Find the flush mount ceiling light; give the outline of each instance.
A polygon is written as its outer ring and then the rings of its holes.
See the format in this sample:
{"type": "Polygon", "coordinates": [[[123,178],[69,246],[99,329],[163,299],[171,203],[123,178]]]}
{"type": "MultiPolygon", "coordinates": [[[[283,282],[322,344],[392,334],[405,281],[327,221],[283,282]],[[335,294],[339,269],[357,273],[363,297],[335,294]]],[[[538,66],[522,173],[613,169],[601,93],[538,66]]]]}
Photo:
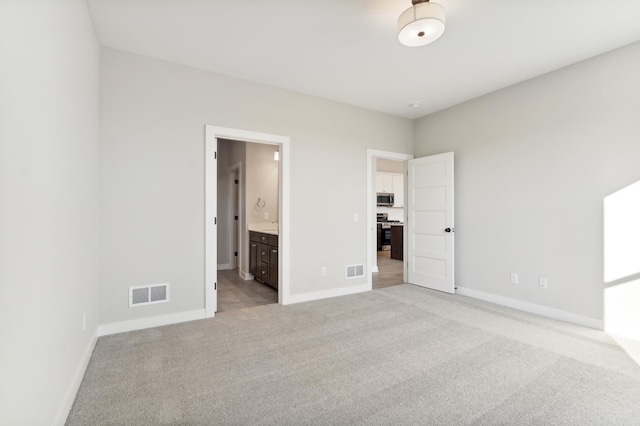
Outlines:
{"type": "Polygon", "coordinates": [[[398,19],[398,39],[404,46],[414,47],[426,45],[436,40],[444,33],[445,27],[445,14],[444,9],[440,4],[428,2],[430,0],[412,0],[412,6],[403,12],[398,19]]]}

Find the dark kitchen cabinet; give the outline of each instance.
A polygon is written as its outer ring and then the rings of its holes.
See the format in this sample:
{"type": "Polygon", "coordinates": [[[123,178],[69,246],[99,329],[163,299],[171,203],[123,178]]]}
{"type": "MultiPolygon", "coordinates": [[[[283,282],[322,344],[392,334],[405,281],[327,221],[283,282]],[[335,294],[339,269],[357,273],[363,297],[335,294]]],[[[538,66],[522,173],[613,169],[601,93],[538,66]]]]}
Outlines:
{"type": "Polygon", "coordinates": [[[403,260],[403,225],[392,225],[391,228],[391,251],[390,258],[398,260],[403,260]]]}
{"type": "Polygon", "coordinates": [[[250,231],[250,272],[257,281],[267,284],[278,290],[278,236],[276,235],[250,231]]]}

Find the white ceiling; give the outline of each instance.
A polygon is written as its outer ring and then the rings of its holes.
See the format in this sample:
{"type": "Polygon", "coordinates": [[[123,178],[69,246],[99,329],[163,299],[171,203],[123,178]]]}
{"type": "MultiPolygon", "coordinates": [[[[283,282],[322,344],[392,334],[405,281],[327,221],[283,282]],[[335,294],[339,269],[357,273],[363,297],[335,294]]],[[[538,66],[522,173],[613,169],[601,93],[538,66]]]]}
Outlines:
{"type": "Polygon", "coordinates": [[[403,47],[397,40],[396,21],[401,12],[412,4],[410,0],[88,0],[99,41],[102,45],[349,104],[408,118],[416,118],[625,45],[640,40],[640,0],[437,0],[446,10],[447,27],[443,36],[433,44],[414,48],[403,47]],[[412,102],[420,102],[421,108],[408,107],[412,102]]]}

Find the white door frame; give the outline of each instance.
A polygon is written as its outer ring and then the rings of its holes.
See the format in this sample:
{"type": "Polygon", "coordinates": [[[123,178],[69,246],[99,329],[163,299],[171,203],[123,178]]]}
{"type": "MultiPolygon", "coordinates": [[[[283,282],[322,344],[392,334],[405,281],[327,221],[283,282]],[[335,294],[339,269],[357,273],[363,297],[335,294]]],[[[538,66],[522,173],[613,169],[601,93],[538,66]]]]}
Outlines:
{"type": "Polygon", "coordinates": [[[216,192],[217,178],[212,172],[216,166],[210,162],[218,160],[211,154],[216,151],[217,138],[259,143],[279,145],[280,157],[279,165],[281,178],[279,185],[280,198],[279,237],[279,285],[278,298],[280,304],[288,304],[290,299],[290,154],[290,138],[286,136],[276,135],[237,129],[205,125],[205,175],[207,180],[205,186],[205,317],[213,317],[217,309],[217,259],[215,254],[217,242],[217,229],[215,223],[217,219],[217,207],[216,192]]]}
{"type": "Polygon", "coordinates": [[[244,215],[244,206],[241,188],[239,184],[235,184],[236,174],[238,179],[242,176],[243,162],[238,162],[229,168],[229,216],[230,220],[233,225],[229,229],[229,269],[240,269],[240,264],[239,260],[242,255],[242,249],[240,243],[240,223],[243,223],[244,215]],[[237,212],[238,219],[236,221],[234,217],[237,212]],[[237,211],[236,213],[234,207],[237,202],[237,211]],[[237,257],[234,252],[238,253],[237,257]]]}
{"type": "MultiPolygon", "coordinates": [[[[377,271],[377,264],[374,271],[374,260],[376,255],[376,251],[377,228],[374,214],[376,213],[376,200],[375,195],[376,175],[375,159],[385,159],[405,162],[406,161],[414,158],[414,155],[394,152],[367,149],[367,228],[369,231],[367,234],[367,281],[368,290],[372,290],[372,286],[373,278],[372,273],[377,271]]],[[[406,256],[403,261],[403,279],[406,283],[407,274],[406,264],[406,256]]],[[[406,253],[407,231],[406,226],[403,227],[404,239],[404,253],[406,253]]],[[[405,205],[407,196],[406,185],[406,179],[404,179],[404,193],[405,205]]],[[[404,221],[406,224],[406,207],[404,211],[405,216],[404,221]]]]}

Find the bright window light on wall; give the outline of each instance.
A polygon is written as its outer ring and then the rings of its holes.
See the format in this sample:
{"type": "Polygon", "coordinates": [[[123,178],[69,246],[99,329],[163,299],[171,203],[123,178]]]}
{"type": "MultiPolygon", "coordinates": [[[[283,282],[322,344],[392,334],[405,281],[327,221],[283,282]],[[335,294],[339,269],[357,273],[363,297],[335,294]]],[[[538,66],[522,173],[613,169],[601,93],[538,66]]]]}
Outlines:
{"type": "Polygon", "coordinates": [[[640,273],[640,180],[604,198],[604,276],[605,282],[610,282],[640,273]]]}
{"type": "MultiPolygon", "coordinates": [[[[604,315],[605,331],[612,335],[640,341],[640,311],[637,307],[640,303],[640,180],[604,198],[604,237],[604,257],[603,261],[605,286],[604,291],[604,315]]],[[[640,364],[640,354],[633,350],[625,349],[640,364]]],[[[619,342],[624,347],[623,343],[619,342]]]]}

